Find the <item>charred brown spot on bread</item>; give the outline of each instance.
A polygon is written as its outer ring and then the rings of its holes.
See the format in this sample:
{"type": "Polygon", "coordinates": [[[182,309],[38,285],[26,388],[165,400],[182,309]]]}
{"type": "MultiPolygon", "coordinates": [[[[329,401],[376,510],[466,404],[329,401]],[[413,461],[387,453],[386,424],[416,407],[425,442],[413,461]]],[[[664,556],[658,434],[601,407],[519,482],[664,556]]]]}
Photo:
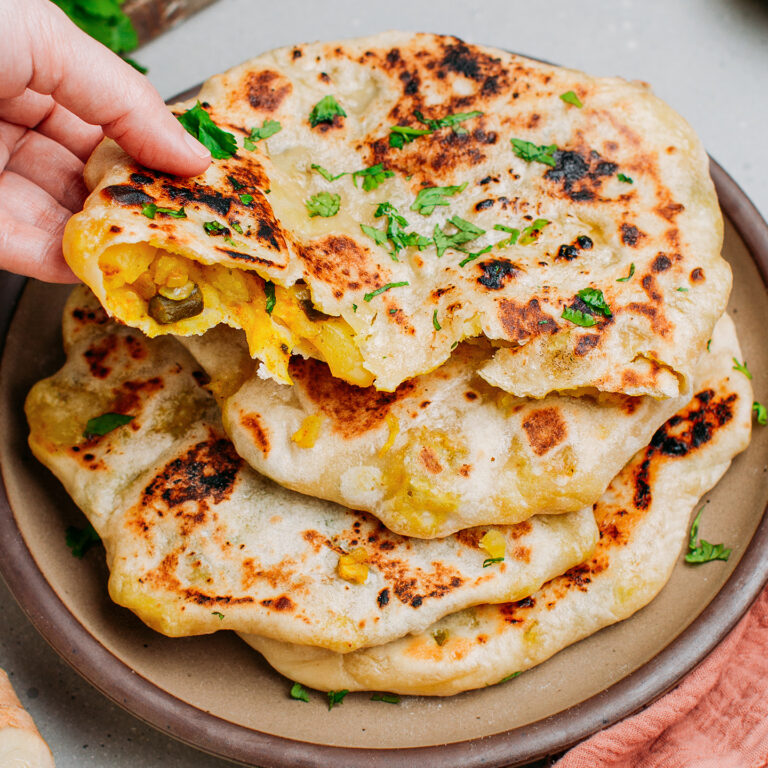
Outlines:
{"type": "Polygon", "coordinates": [[[672,263],[670,259],[666,254],[659,252],[655,258],[651,265],[651,270],[655,273],[663,272],[670,268],[672,263]]]}
{"type": "Polygon", "coordinates": [[[117,336],[111,334],[91,345],[83,354],[91,375],[96,378],[103,379],[107,377],[111,372],[111,367],[107,366],[106,362],[110,355],[114,352],[118,345],[118,340],[117,336]]]}
{"type": "Polygon", "coordinates": [[[674,221],[675,217],[685,209],[684,205],[671,201],[657,207],[656,212],[661,216],[670,222],[674,221]]]}
{"type": "Polygon", "coordinates": [[[575,202],[588,202],[596,199],[601,189],[603,179],[614,175],[619,168],[615,163],[603,159],[598,152],[586,150],[581,151],[569,150],[558,150],[553,153],[556,165],[544,174],[545,178],[560,185],[564,195],[575,202]]]}
{"type": "Polygon", "coordinates": [[[378,593],[377,598],[377,603],[380,608],[382,608],[389,604],[389,588],[384,588],[378,593]]]}
{"type": "Polygon", "coordinates": [[[102,196],[121,205],[134,207],[137,206],[143,206],[153,202],[153,198],[142,190],[130,185],[112,185],[101,189],[102,196]]]}
{"type": "Polygon", "coordinates": [[[584,334],[577,337],[576,343],[574,346],[574,354],[578,356],[585,356],[600,343],[601,336],[597,334],[584,334]]]}
{"type": "Polygon", "coordinates": [[[94,309],[81,307],[73,308],[72,317],[84,326],[88,324],[104,325],[109,319],[104,308],[100,306],[94,309]]]}
{"type": "Polygon", "coordinates": [[[355,437],[381,425],[392,405],[412,391],[416,385],[411,381],[404,382],[393,392],[378,391],[373,387],[357,387],[332,376],[326,364],[314,359],[305,359],[299,356],[293,356],[289,365],[289,374],[296,385],[301,386],[309,398],[331,422],[332,431],[345,437],[355,437]]]}
{"type": "Polygon", "coordinates": [[[147,357],[148,351],[145,343],[141,340],[133,336],[127,336],[123,338],[128,351],[129,356],[134,360],[142,360],[147,357]]]}
{"type": "Polygon", "coordinates": [[[212,438],[196,444],[183,454],[166,465],[145,488],[142,495],[141,505],[145,507],[161,504],[170,509],[192,502],[201,511],[205,510],[208,504],[218,504],[231,496],[242,462],[231,442],[225,439],[212,438]]]}
{"type": "Polygon", "coordinates": [[[223,595],[210,595],[195,589],[185,589],[183,592],[184,597],[191,602],[204,607],[228,607],[240,605],[246,605],[255,602],[254,598],[249,596],[239,596],[239,597],[223,595]]]}
{"type": "Polygon", "coordinates": [[[506,259],[493,259],[477,264],[482,273],[477,279],[477,282],[490,290],[499,290],[503,288],[506,283],[514,279],[521,270],[519,266],[506,259]]]}
{"type": "Polygon", "coordinates": [[[701,282],[705,280],[704,270],[700,267],[696,267],[691,271],[690,275],[690,279],[694,282],[701,282]]]}
{"type": "Polygon", "coordinates": [[[356,290],[362,287],[376,288],[388,282],[389,275],[380,272],[369,250],[361,246],[351,238],[345,235],[330,235],[324,239],[304,245],[298,245],[299,254],[307,269],[316,279],[338,289],[342,294],[348,290],[356,290]]]}
{"type": "Polygon", "coordinates": [[[542,310],[538,299],[534,298],[525,304],[520,304],[510,299],[503,298],[498,303],[498,318],[506,334],[506,338],[512,341],[518,342],[544,334],[554,334],[557,330],[557,321],[542,310]]]}
{"type": "Polygon", "coordinates": [[[276,71],[264,70],[258,72],[250,73],[247,80],[247,97],[250,104],[254,109],[266,112],[274,112],[279,108],[283,101],[292,91],[292,83],[276,71]]]}
{"type": "Polygon", "coordinates": [[[432,474],[438,474],[442,472],[443,468],[436,453],[429,446],[423,446],[419,454],[419,460],[426,470],[432,474]]]}
{"type": "Polygon", "coordinates": [[[197,203],[208,208],[213,212],[222,217],[226,217],[230,210],[233,201],[231,197],[209,186],[189,179],[186,186],[182,186],[177,183],[165,182],[162,186],[163,191],[167,198],[177,204],[186,204],[197,203]]]}
{"type": "Polygon", "coordinates": [[[526,618],[526,613],[536,607],[536,599],[530,596],[521,600],[502,604],[497,607],[504,621],[511,624],[519,624],[524,622],[526,618]]]}
{"type": "Polygon", "coordinates": [[[621,240],[623,244],[632,247],[636,247],[639,241],[647,236],[634,225],[625,222],[621,224],[620,231],[621,240]]]}
{"type": "Polygon", "coordinates": [[[555,407],[548,407],[532,411],[523,422],[522,426],[526,433],[529,442],[535,454],[539,456],[543,455],[562,442],[567,434],[567,428],[559,409],[555,407]]]}
{"type": "Polygon", "coordinates": [[[269,431],[261,422],[259,415],[255,413],[248,413],[240,415],[240,421],[243,427],[249,432],[254,443],[266,458],[269,454],[270,450],[269,431]]]}
{"type": "MultiPolygon", "coordinates": [[[[112,412],[137,416],[143,405],[144,401],[148,400],[152,395],[164,389],[164,379],[158,375],[147,379],[125,380],[114,391],[111,408],[112,412]]],[[[135,419],[131,423],[132,428],[138,427],[138,423],[135,419]]]]}

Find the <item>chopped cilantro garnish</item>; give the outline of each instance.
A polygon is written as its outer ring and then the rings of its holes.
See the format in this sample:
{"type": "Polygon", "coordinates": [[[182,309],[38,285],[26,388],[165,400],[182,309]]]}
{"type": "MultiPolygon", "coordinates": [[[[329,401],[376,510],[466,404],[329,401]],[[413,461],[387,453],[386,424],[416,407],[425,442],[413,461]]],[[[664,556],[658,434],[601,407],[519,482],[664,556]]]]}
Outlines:
{"type": "Polygon", "coordinates": [[[223,239],[224,239],[224,242],[233,247],[237,247],[237,243],[230,237],[225,235],[223,239]]]}
{"type": "Polygon", "coordinates": [[[250,205],[253,201],[253,195],[249,194],[241,194],[239,197],[241,202],[245,205],[250,205]]]}
{"type": "Polygon", "coordinates": [[[347,689],[345,689],[338,691],[327,691],[328,705],[328,709],[331,710],[335,706],[340,705],[345,697],[349,692],[347,689]]]}
{"type": "Polygon", "coordinates": [[[567,103],[575,106],[579,108],[584,107],[578,96],[574,91],[570,90],[562,94],[561,93],[559,98],[563,101],[567,103]]]}
{"type": "Polygon", "coordinates": [[[308,692],[302,685],[298,683],[294,683],[291,688],[289,694],[292,699],[299,700],[305,702],[309,702],[309,697],[308,692]]]}
{"type": "Polygon", "coordinates": [[[496,248],[505,248],[511,245],[515,245],[517,242],[520,235],[520,229],[509,227],[499,224],[494,225],[494,230],[504,232],[510,235],[510,236],[496,243],[496,248]]]}
{"type": "Polygon", "coordinates": [[[459,124],[471,118],[482,116],[484,112],[476,111],[450,114],[442,118],[435,119],[425,118],[421,112],[417,110],[414,114],[418,121],[425,125],[433,132],[445,127],[451,127],[456,134],[466,134],[467,130],[459,124]]]}
{"type": "Polygon", "coordinates": [[[768,422],[768,410],[765,405],[761,404],[760,402],[754,401],[752,407],[752,409],[755,414],[755,418],[759,425],[765,426],[768,422]]]}
{"type": "Polygon", "coordinates": [[[631,184],[633,184],[633,179],[630,177],[622,173],[618,173],[617,175],[617,179],[621,182],[631,184]]]}
{"type": "Polygon", "coordinates": [[[746,360],[743,364],[738,362],[738,361],[734,356],[733,359],[734,364],[733,369],[738,371],[745,375],[748,379],[752,380],[752,376],[751,372],[747,369],[746,360]]]}
{"type": "Polygon", "coordinates": [[[214,611],[213,613],[212,611],[212,615],[216,616],[220,619],[218,620],[222,620],[225,618],[224,614],[218,611],[214,611]]]}
{"type": "Polygon", "coordinates": [[[517,671],[515,672],[510,674],[504,677],[500,680],[499,680],[497,684],[500,684],[508,681],[515,678],[523,673],[521,672],[523,671],[517,671]]]}
{"type": "Polygon", "coordinates": [[[712,340],[710,337],[707,342],[706,348],[708,352],[711,352],[711,344],[712,340]]]}
{"type": "Polygon", "coordinates": [[[147,217],[153,219],[157,213],[164,214],[174,218],[186,218],[185,210],[183,206],[178,209],[173,209],[161,207],[153,203],[150,203],[143,206],[142,210],[142,214],[147,217]]]}
{"type": "Polygon", "coordinates": [[[404,228],[408,226],[408,222],[390,202],[382,202],[377,206],[374,216],[375,218],[384,217],[387,221],[387,226],[385,232],[362,224],[361,229],[379,245],[386,245],[388,240],[391,244],[390,256],[394,261],[398,261],[397,253],[405,247],[417,247],[420,251],[430,245],[431,240],[415,232],[406,232],[404,228]]]}
{"type": "Polygon", "coordinates": [[[491,558],[484,559],[482,567],[485,568],[497,563],[503,562],[505,558],[503,556],[499,557],[491,558]]]}
{"type": "Polygon", "coordinates": [[[685,561],[689,563],[696,564],[708,562],[715,560],[722,560],[727,561],[732,549],[725,548],[723,544],[718,544],[714,545],[703,539],[697,540],[700,520],[704,507],[702,507],[699,511],[694,520],[690,533],[688,545],[688,552],[685,556],[685,561]]]}
{"type": "Polygon", "coordinates": [[[243,230],[242,227],[239,222],[235,221],[231,221],[231,225],[234,230],[240,234],[243,234],[243,230]]]}
{"type": "MultiPolygon", "coordinates": [[[[121,7],[124,0],[53,0],[69,16],[74,23],[89,35],[116,53],[121,54],[131,51],[138,46],[138,37],[132,20],[121,7]]],[[[127,62],[141,71],[147,71],[135,62],[124,56],[127,62]]]]}
{"type": "Polygon", "coordinates": [[[320,216],[325,218],[334,216],[338,213],[340,206],[340,195],[330,193],[326,191],[321,191],[304,202],[310,217],[320,216]]]}
{"type": "Polygon", "coordinates": [[[393,171],[383,169],[382,164],[380,163],[370,167],[352,172],[353,184],[357,185],[356,180],[359,176],[363,178],[363,189],[366,191],[374,190],[387,179],[395,175],[393,171]]]}
{"type": "Polygon", "coordinates": [[[393,694],[380,694],[376,693],[371,696],[371,701],[379,701],[388,703],[393,704],[400,704],[400,696],[393,694]]]}
{"type": "Polygon", "coordinates": [[[363,298],[366,302],[370,302],[374,298],[387,291],[393,288],[398,287],[408,286],[410,282],[404,281],[400,281],[402,282],[389,283],[369,293],[366,293],[363,298]]]}
{"type": "Polygon", "coordinates": [[[363,232],[370,237],[379,245],[386,246],[387,242],[387,236],[386,232],[377,229],[368,225],[361,224],[360,227],[363,232]]]}
{"type": "Polygon", "coordinates": [[[550,222],[545,219],[536,219],[532,224],[524,229],[521,234],[518,241],[517,241],[519,245],[529,245],[536,241],[543,230],[550,222]]]}
{"type": "Polygon", "coordinates": [[[462,249],[457,249],[468,254],[466,258],[459,262],[459,266],[462,267],[488,252],[492,251],[492,247],[493,246],[489,245],[477,252],[470,253],[462,249]]]}
{"type": "Polygon", "coordinates": [[[333,123],[336,116],[346,117],[347,113],[338,103],[334,96],[328,95],[320,100],[312,109],[309,116],[310,125],[314,127],[321,123],[333,123]]]}
{"type": "Polygon", "coordinates": [[[616,279],[617,282],[626,282],[631,279],[635,272],[635,265],[633,261],[630,265],[628,275],[624,277],[616,279]]]}
{"type": "Polygon", "coordinates": [[[317,164],[312,164],[311,168],[319,173],[328,181],[331,182],[336,180],[346,175],[349,172],[343,172],[336,175],[331,174],[328,170],[317,164]]]}
{"type": "Polygon", "coordinates": [[[578,298],[592,311],[603,315],[606,317],[611,317],[612,313],[605,299],[601,290],[592,288],[585,288],[577,293],[578,298]]]}
{"type": "Polygon", "coordinates": [[[353,302],[352,306],[353,312],[356,312],[357,310],[357,304],[354,304],[353,302]]]}
{"type": "Polygon", "coordinates": [[[438,319],[438,311],[436,308],[433,312],[433,326],[436,331],[440,331],[441,330],[441,326],[438,319]]]}
{"type": "Polygon", "coordinates": [[[276,303],[275,286],[273,282],[269,281],[265,281],[264,288],[265,297],[266,297],[265,307],[267,314],[271,315],[276,303]]]}
{"type": "Polygon", "coordinates": [[[84,528],[80,528],[73,526],[66,527],[65,536],[66,545],[70,548],[72,555],[78,559],[82,559],[88,550],[102,541],[91,524],[88,522],[84,528]]]}
{"type": "Polygon", "coordinates": [[[244,138],[243,145],[246,150],[253,151],[258,141],[268,138],[282,130],[280,122],[270,119],[265,119],[261,127],[253,127],[249,136],[244,138]]]}
{"type": "Polygon", "coordinates": [[[678,287],[677,286],[676,291],[681,292],[688,292],[688,288],[686,287],[678,287]]]}
{"type": "Polygon", "coordinates": [[[420,129],[407,126],[390,126],[389,143],[390,147],[402,149],[404,145],[410,143],[420,136],[432,134],[434,131],[427,129],[420,129]]]}
{"type": "Polygon", "coordinates": [[[433,240],[435,244],[437,252],[437,256],[441,257],[447,248],[452,248],[456,250],[464,250],[459,247],[485,234],[485,230],[458,216],[454,216],[447,221],[457,229],[457,232],[449,235],[436,224],[433,234],[433,240]]]}
{"type": "Polygon", "coordinates": [[[528,162],[539,162],[553,167],[557,165],[553,153],[558,150],[556,145],[537,145],[531,142],[513,137],[511,141],[516,156],[528,162]]]}
{"type": "Polygon", "coordinates": [[[451,631],[441,628],[436,630],[432,634],[432,636],[438,646],[443,646],[448,639],[451,631]]]}
{"type": "Polygon", "coordinates": [[[108,412],[97,417],[88,420],[83,435],[87,438],[98,436],[103,436],[116,429],[132,421],[135,417],[128,415],[112,412],[108,412]]]}
{"type": "Polygon", "coordinates": [[[458,345],[458,341],[454,341],[451,346],[451,350],[454,350],[458,345]]]}
{"type": "Polygon", "coordinates": [[[592,315],[571,307],[564,307],[561,317],[577,325],[583,327],[593,327],[597,322],[592,315]]]}
{"type": "Polygon", "coordinates": [[[234,190],[236,191],[245,187],[246,185],[242,183],[232,175],[227,176],[227,178],[231,183],[234,190]]]}
{"type": "Polygon", "coordinates": [[[231,157],[237,152],[237,143],[234,135],[218,127],[213,121],[208,113],[198,101],[196,105],[177,117],[186,130],[211,151],[212,158],[223,159],[231,157]]]}
{"type": "Polygon", "coordinates": [[[216,221],[210,221],[208,222],[204,222],[203,226],[206,233],[210,236],[218,235],[228,231],[226,227],[216,221]]]}
{"type": "Polygon", "coordinates": [[[464,190],[467,185],[467,181],[460,185],[440,187],[427,187],[420,190],[414,202],[409,208],[423,215],[428,215],[432,213],[436,207],[449,205],[449,201],[444,198],[452,196],[464,190]]]}

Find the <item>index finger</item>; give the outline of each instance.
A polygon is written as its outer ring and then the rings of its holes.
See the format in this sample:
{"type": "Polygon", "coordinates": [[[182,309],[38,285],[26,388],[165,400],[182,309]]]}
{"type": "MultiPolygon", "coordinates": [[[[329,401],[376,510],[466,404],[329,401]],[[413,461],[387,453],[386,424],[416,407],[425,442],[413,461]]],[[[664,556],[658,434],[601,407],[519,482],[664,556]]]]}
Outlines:
{"type": "Polygon", "coordinates": [[[105,134],[116,141],[140,163],[159,170],[180,175],[194,175],[204,172],[210,161],[210,153],[186,131],[168,109],[149,81],[132,67],[73,25],[63,12],[47,0],[26,0],[21,4],[0,0],[0,23],[11,41],[0,49],[0,71],[4,72],[0,85],[0,98],[16,97],[26,88],[52,96],[59,103],[88,123],[102,126],[105,134]]]}

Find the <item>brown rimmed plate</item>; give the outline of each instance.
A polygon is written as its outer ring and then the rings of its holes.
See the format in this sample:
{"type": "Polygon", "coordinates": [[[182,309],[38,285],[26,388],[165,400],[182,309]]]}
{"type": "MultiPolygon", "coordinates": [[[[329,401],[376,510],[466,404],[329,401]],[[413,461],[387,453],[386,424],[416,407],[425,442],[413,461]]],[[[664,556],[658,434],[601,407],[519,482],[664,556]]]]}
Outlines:
{"type": "MultiPolygon", "coordinates": [[[[762,520],[768,497],[768,430],[756,429],[751,445],[710,495],[702,533],[733,548],[731,560],[690,568],[680,559],[669,584],[655,601],[629,620],[594,635],[507,684],[446,699],[404,697],[399,707],[370,701],[368,694],[353,694],[330,713],[319,694],[308,705],[288,698],[288,684],[230,632],[180,640],[161,637],[108,599],[103,549],[94,549],[82,561],[74,559],[65,545],[64,528],[84,520],[56,480],[34,460],[26,445],[27,430],[21,406],[29,386],[61,365],[60,311],[69,290],[4,275],[0,279],[0,336],[5,344],[0,381],[0,452],[5,488],[0,497],[0,571],[31,621],[60,655],[106,696],[160,730],[215,755],[261,768],[400,766],[510,766],[555,752],[640,709],[664,693],[705,657],[738,621],[768,578],[768,519],[762,520]]],[[[760,400],[768,400],[768,350],[763,340],[768,321],[768,226],[733,180],[713,161],[712,172],[727,220],[724,254],[734,269],[734,289],[730,305],[760,400]]]]}

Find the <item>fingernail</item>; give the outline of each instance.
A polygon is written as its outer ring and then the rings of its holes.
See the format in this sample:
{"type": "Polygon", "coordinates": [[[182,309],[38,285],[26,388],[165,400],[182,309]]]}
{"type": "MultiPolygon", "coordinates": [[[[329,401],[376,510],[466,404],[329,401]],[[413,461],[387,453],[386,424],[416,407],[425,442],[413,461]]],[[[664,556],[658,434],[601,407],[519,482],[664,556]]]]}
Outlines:
{"type": "Polygon", "coordinates": [[[197,158],[210,158],[210,154],[209,150],[190,134],[185,131],[184,137],[187,144],[197,158]]]}

